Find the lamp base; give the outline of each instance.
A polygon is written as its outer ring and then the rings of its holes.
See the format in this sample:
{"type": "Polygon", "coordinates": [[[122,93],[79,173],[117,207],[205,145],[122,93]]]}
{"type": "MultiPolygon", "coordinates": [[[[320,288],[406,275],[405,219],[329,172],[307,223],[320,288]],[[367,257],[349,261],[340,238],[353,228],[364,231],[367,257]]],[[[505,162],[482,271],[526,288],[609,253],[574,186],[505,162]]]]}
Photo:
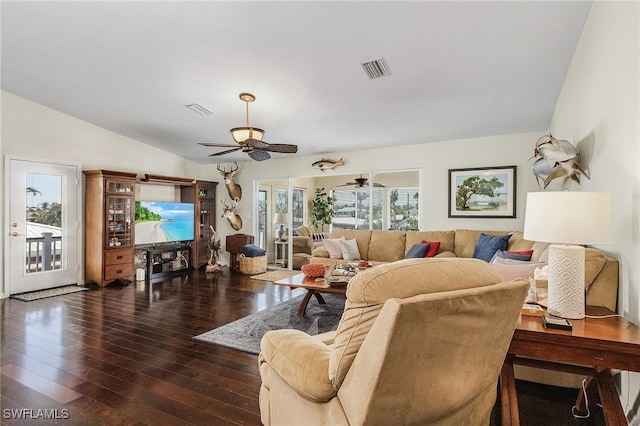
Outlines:
{"type": "Polygon", "coordinates": [[[282,224],[280,224],[280,227],[277,232],[277,238],[279,241],[283,241],[283,240],[285,233],[284,225],[282,224]]]}
{"type": "Polygon", "coordinates": [[[549,271],[548,282],[548,303],[547,312],[552,315],[570,319],[583,319],[585,315],[585,290],[584,286],[585,256],[584,247],[575,245],[554,245],[549,246],[548,266],[549,271]]]}

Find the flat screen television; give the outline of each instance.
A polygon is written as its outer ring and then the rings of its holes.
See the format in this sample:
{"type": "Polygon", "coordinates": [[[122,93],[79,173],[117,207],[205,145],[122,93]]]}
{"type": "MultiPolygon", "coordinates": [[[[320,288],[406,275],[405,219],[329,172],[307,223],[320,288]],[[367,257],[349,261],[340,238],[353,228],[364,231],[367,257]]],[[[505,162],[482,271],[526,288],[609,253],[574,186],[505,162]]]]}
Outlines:
{"type": "Polygon", "coordinates": [[[190,241],[194,239],[194,203],[146,201],[135,201],[135,245],[149,245],[173,242],[190,241]]]}

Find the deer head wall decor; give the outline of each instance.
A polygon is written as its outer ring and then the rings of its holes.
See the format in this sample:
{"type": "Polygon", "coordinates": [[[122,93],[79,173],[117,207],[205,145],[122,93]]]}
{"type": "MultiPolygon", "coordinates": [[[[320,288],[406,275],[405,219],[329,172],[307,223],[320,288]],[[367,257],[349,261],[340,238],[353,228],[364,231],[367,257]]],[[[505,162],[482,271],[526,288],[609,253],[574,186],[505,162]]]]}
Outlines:
{"type": "Polygon", "coordinates": [[[232,167],[228,173],[225,168],[221,168],[219,164],[217,165],[217,169],[223,177],[229,195],[236,203],[240,201],[242,197],[242,189],[240,185],[236,184],[233,180],[233,178],[236,174],[238,170],[237,162],[235,162],[235,168],[232,167]]]}
{"type": "Polygon", "coordinates": [[[222,198],[221,200],[223,207],[223,211],[222,218],[227,218],[232,228],[237,231],[242,228],[242,220],[240,216],[235,213],[235,209],[238,203],[231,199],[232,207],[228,206],[222,198]]]}

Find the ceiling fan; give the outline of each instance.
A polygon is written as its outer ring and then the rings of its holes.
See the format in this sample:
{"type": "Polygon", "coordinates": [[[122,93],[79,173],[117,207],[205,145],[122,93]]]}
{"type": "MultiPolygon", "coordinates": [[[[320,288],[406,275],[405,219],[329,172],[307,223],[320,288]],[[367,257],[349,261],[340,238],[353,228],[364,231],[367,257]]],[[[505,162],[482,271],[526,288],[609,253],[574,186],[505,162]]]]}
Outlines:
{"type": "MultiPolygon", "coordinates": [[[[353,186],[355,186],[359,188],[362,188],[366,186],[369,186],[368,182],[368,178],[364,178],[362,174],[361,174],[359,178],[355,178],[353,182],[348,182],[342,185],[338,185],[338,187],[353,186]]],[[[384,187],[386,186],[379,183],[374,182],[372,187],[384,187]]]]}
{"type": "Polygon", "coordinates": [[[209,147],[228,147],[233,148],[208,155],[211,156],[218,156],[228,154],[240,150],[248,154],[251,159],[258,161],[262,161],[271,158],[269,152],[288,153],[296,153],[298,148],[297,145],[285,144],[270,144],[261,140],[265,132],[259,128],[249,126],[249,103],[255,101],[255,96],[249,93],[241,93],[238,98],[246,104],[246,126],[233,128],[230,131],[236,143],[237,144],[209,143],[198,143],[201,145],[209,147]]]}

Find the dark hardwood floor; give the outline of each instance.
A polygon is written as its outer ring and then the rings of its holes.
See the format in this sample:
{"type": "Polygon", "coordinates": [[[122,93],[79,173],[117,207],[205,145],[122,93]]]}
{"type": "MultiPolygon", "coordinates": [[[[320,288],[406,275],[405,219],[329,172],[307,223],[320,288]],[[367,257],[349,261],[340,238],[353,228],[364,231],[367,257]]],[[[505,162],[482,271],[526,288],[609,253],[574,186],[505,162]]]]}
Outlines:
{"type": "MultiPolygon", "coordinates": [[[[171,278],[151,284],[132,283],[127,286],[115,286],[29,302],[7,299],[1,300],[1,392],[2,424],[170,425],[177,424],[212,425],[237,424],[260,425],[258,398],[260,380],[256,356],[219,346],[193,340],[194,336],[286,300],[302,291],[279,287],[238,274],[215,275],[193,270],[189,275],[171,278]]],[[[518,383],[523,425],[601,424],[597,420],[574,421],[569,409],[575,399],[575,391],[523,383],[518,383]]]]}

